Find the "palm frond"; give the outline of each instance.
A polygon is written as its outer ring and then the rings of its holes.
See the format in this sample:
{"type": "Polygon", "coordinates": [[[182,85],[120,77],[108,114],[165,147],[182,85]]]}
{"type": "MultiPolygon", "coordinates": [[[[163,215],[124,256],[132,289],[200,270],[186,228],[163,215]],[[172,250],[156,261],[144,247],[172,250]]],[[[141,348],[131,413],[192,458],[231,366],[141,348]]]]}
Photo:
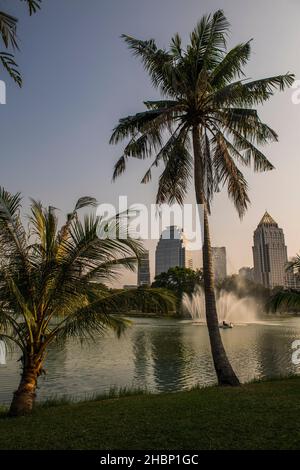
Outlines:
{"type": "Polygon", "coordinates": [[[283,91],[292,85],[295,78],[293,74],[288,73],[286,74],[253,81],[240,81],[234,82],[215,91],[208,99],[213,102],[216,106],[221,107],[229,106],[232,107],[245,107],[254,106],[262,104],[273,96],[276,90],[283,91]]]}
{"type": "Polygon", "coordinates": [[[113,181],[114,181],[125,172],[126,168],[126,158],[123,156],[121,156],[117,162],[114,167],[113,177],[113,181]]]}
{"type": "Polygon", "coordinates": [[[170,51],[173,56],[175,60],[180,60],[183,58],[182,41],[182,40],[178,33],[177,33],[172,37],[170,45],[170,51]]]}
{"type": "MultiPolygon", "coordinates": [[[[134,139],[138,138],[138,136],[146,133],[150,135],[150,136],[166,130],[170,129],[172,122],[178,115],[181,109],[180,105],[175,106],[172,104],[167,105],[167,102],[162,102],[162,107],[153,106],[153,108],[146,111],[132,116],[128,116],[119,120],[119,124],[114,129],[110,139],[110,144],[117,144],[123,140],[130,137],[134,139]]],[[[146,102],[147,107],[151,106],[151,102],[146,102]]],[[[154,103],[158,105],[158,102],[154,103]]]]}
{"type": "Polygon", "coordinates": [[[176,140],[168,152],[168,158],[164,170],[159,179],[159,183],[156,200],[157,204],[167,203],[171,204],[175,202],[183,204],[192,175],[193,161],[192,157],[187,149],[184,141],[176,140]]]}
{"type": "Polygon", "coordinates": [[[152,81],[153,86],[160,89],[162,93],[176,96],[177,93],[175,75],[174,76],[173,55],[162,49],[158,49],[154,40],[152,39],[143,41],[124,34],[123,33],[122,37],[134,55],[139,57],[141,59],[145,69],[148,73],[152,81]]]}
{"type": "Polygon", "coordinates": [[[295,75],[288,72],[288,73],[263,79],[256,80],[244,83],[243,88],[249,92],[274,93],[274,91],[278,89],[281,91],[283,91],[294,83],[295,75]]]}
{"type": "Polygon", "coordinates": [[[234,162],[227,147],[225,142],[220,134],[218,134],[213,138],[214,146],[214,153],[213,162],[218,184],[226,184],[229,198],[232,199],[240,217],[244,215],[250,201],[248,194],[248,185],[243,175],[234,162]]]}
{"type": "Polygon", "coordinates": [[[223,59],[213,70],[210,77],[210,81],[213,88],[219,89],[230,83],[233,80],[240,77],[245,76],[243,68],[247,63],[250,57],[251,51],[251,40],[245,43],[239,44],[232,49],[227,53],[223,59]]]}
{"type": "Polygon", "coordinates": [[[212,15],[207,15],[203,16],[200,22],[196,26],[190,36],[190,40],[191,46],[188,47],[187,54],[194,55],[196,52],[196,62],[200,68],[204,67],[208,71],[215,67],[219,63],[223,57],[226,46],[226,35],[228,34],[229,24],[222,10],[218,10],[212,15]]]}
{"type": "Polygon", "coordinates": [[[187,140],[187,132],[185,128],[179,125],[175,131],[171,135],[165,144],[161,146],[161,148],[158,152],[152,164],[144,176],[141,181],[142,184],[148,183],[151,179],[152,175],[151,171],[153,167],[157,167],[162,160],[166,165],[168,161],[172,152],[174,146],[184,133],[187,140]]]}
{"type": "Polygon", "coordinates": [[[35,13],[39,10],[40,10],[41,6],[42,0],[20,0],[26,2],[28,7],[29,13],[31,15],[35,13]]]}
{"type": "Polygon", "coordinates": [[[94,197],[86,196],[78,199],[78,201],[76,202],[74,210],[75,212],[83,208],[88,207],[96,207],[97,205],[97,201],[94,197]]]}
{"type": "Polygon", "coordinates": [[[17,25],[18,19],[6,13],[1,11],[0,14],[0,34],[2,38],[4,44],[7,49],[11,45],[13,49],[14,48],[18,49],[17,36],[17,25]]]}
{"type": "Polygon", "coordinates": [[[279,310],[283,311],[285,309],[297,309],[297,311],[300,307],[300,292],[291,290],[289,291],[282,291],[277,293],[272,297],[268,303],[267,307],[274,311],[279,311],[279,310]]]}
{"type": "Polygon", "coordinates": [[[5,52],[0,52],[0,61],[5,70],[7,71],[10,76],[19,87],[23,86],[22,85],[22,78],[20,72],[19,72],[17,63],[15,62],[13,54],[5,52]]]}
{"type": "Polygon", "coordinates": [[[222,126],[229,132],[233,129],[238,132],[244,137],[254,143],[254,142],[259,145],[263,145],[279,141],[278,140],[278,136],[276,132],[260,120],[257,110],[244,108],[227,108],[216,113],[216,117],[220,119],[222,126]]]}
{"type": "Polygon", "coordinates": [[[244,151],[245,156],[245,160],[249,162],[253,162],[254,171],[258,172],[261,171],[270,171],[274,169],[274,166],[260,150],[242,135],[238,132],[232,129],[230,130],[233,135],[233,144],[236,149],[240,151],[244,151]]]}

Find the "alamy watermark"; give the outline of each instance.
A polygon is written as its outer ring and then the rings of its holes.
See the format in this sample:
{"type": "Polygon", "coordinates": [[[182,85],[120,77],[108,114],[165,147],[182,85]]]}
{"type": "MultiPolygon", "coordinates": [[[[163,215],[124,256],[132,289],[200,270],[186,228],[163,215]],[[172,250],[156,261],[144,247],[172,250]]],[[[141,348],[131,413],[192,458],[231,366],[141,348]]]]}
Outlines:
{"type": "Polygon", "coordinates": [[[300,80],[295,80],[293,84],[292,83],[292,88],[296,90],[292,93],[292,103],[297,105],[300,104],[300,80]]]}
{"type": "Polygon", "coordinates": [[[161,236],[164,238],[176,238],[183,237],[187,244],[190,250],[197,250],[202,245],[203,235],[203,206],[195,204],[185,204],[181,205],[177,204],[170,205],[166,204],[159,205],[153,204],[147,205],[139,203],[128,205],[127,196],[119,196],[118,208],[111,204],[100,204],[97,209],[97,214],[102,220],[101,228],[98,234],[99,238],[126,239],[130,236],[131,238],[141,240],[158,240],[161,236]],[[176,226],[179,230],[171,230],[168,228],[176,226]]]}
{"type": "Polygon", "coordinates": [[[2,103],[2,105],[6,104],[6,85],[4,81],[0,80],[0,106],[2,103]]]}
{"type": "Polygon", "coordinates": [[[292,354],[292,363],[295,365],[300,365],[300,340],[295,340],[292,344],[292,348],[294,351],[292,354]]]}
{"type": "Polygon", "coordinates": [[[0,365],[5,365],[6,363],[6,347],[4,342],[0,340],[0,365]]]}

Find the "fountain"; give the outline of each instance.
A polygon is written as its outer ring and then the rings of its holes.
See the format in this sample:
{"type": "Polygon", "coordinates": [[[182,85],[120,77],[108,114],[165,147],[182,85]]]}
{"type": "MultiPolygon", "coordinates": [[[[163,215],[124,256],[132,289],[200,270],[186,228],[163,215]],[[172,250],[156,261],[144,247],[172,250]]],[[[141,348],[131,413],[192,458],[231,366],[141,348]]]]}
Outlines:
{"type": "MultiPolygon", "coordinates": [[[[255,323],[257,320],[257,305],[254,299],[250,297],[239,298],[233,293],[222,290],[216,294],[217,300],[217,308],[219,321],[220,323],[224,321],[228,323],[239,324],[244,324],[255,323]]],[[[204,293],[202,288],[197,288],[191,296],[184,294],[182,302],[183,309],[191,315],[193,321],[199,323],[206,323],[205,312],[205,302],[204,293]]]]}

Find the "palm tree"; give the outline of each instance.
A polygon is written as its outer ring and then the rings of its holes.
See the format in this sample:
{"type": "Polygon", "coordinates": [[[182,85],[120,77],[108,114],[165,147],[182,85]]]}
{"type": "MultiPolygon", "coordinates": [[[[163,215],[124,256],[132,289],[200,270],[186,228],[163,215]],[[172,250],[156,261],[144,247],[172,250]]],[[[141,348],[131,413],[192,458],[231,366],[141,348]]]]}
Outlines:
{"type": "MultiPolygon", "coordinates": [[[[3,43],[6,49],[10,48],[14,51],[19,49],[17,39],[17,24],[18,20],[14,17],[5,12],[0,11],[0,35],[3,43]]],[[[13,54],[11,53],[0,51],[0,62],[4,68],[15,82],[18,86],[22,87],[22,78],[13,54]]],[[[40,9],[42,0],[20,0],[27,3],[28,10],[30,15],[34,14],[40,9]]]]}
{"type": "Polygon", "coordinates": [[[139,308],[145,301],[150,302],[161,311],[166,311],[169,307],[173,308],[173,300],[171,295],[161,289],[138,289],[134,291],[118,290],[114,291],[104,287],[103,283],[115,279],[120,269],[135,269],[136,260],[143,252],[141,243],[130,238],[126,239],[112,238],[111,234],[120,229],[122,221],[120,217],[115,221],[105,222],[92,214],[86,216],[82,222],[77,212],[82,208],[95,205],[95,200],[88,197],[80,198],[73,211],[59,230],[56,210],[52,207],[45,209],[40,202],[31,201],[31,212],[28,217],[29,227],[26,231],[21,221],[20,209],[21,199],[20,194],[13,195],[0,187],[0,340],[5,342],[7,347],[17,345],[21,352],[22,371],[20,385],[14,394],[10,409],[10,415],[15,416],[30,413],[34,403],[38,378],[44,372],[43,368],[48,346],[54,342],[63,343],[70,337],[78,337],[81,342],[113,328],[119,335],[129,323],[115,313],[125,313],[128,308],[139,308]]]}
{"type": "MultiPolygon", "coordinates": [[[[131,157],[142,159],[155,156],[152,168],[163,162],[165,167],[159,179],[157,203],[183,202],[193,175],[197,204],[203,207],[203,261],[206,314],[213,358],[219,384],[226,385],[239,385],[238,380],[226,356],[219,331],[215,297],[211,245],[208,218],[214,193],[225,186],[241,218],[246,210],[249,202],[247,183],[238,165],[253,166],[255,171],[272,170],[273,166],[257,146],[278,140],[276,133],[260,120],[255,106],[263,103],[271,97],[277,88],[283,90],[292,84],[294,76],[289,74],[251,81],[244,78],[243,68],[249,60],[251,49],[250,42],[242,43],[227,52],[226,40],[230,25],[221,9],[212,15],[204,16],[191,33],[189,44],[184,48],[178,33],[172,38],[169,50],[159,49],[153,39],[145,41],[122,35],[132,52],[140,58],[155,87],[163,95],[161,100],[145,102],[145,110],[137,114],[120,119],[109,141],[113,144],[129,139],[122,155],[115,166],[114,179],[125,171],[127,159],[131,157]]],[[[151,178],[151,166],[141,181],[146,184],[151,178]]]]}
{"type": "MultiPolygon", "coordinates": [[[[267,307],[271,308],[272,310],[276,311],[284,309],[293,309],[300,310],[300,291],[291,289],[289,290],[282,290],[274,294],[271,298],[267,305],[267,307]]],[[[295,259],[288,265],[287,270],[288,272],[297,273],[300,277],[300,255],[297,255],[295,259]]]]}

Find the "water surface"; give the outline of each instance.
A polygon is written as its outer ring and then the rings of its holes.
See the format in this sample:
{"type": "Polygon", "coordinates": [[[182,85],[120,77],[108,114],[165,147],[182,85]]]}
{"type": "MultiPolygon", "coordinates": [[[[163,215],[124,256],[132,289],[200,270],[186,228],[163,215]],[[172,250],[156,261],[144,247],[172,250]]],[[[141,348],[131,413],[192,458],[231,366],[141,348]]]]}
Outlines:
{"type": "MultiPolygon", "coordinates": [[[[106,392],[112,387],[142,387],[156,392],[175,391],[187,389],[197,384],[204,385],[214,384],[216,380],[211,358],[208,336],[206,326],[173,319],[156,319],[134,318],[132,325],[121,339],[117,339],[113,334],[98,338],[94,343],[81,347],[78,341],[69,341],[62,350],[55,347],[50,348],[46,364],[47,376],[40,378],[38,394],[38,399],[43,400],[51,396],[74,395],[80,399],[90,394],[106,392]]],[[[292,352],[291,345],[295,339],[300,339],[300,318],[287,318],[273,317],[260,323],[236,326],[231,330],[221,330],[222,338],[229,357],[240,379],[245,382],[252,379],[292,373],[300,373],[300,366],[293,365],[291,361],[292,352]]],[[[0,366],[0,403],[8,403],[18,383],[20,374],[19,351],[14,351],[5,365],[0,366]]]]}

